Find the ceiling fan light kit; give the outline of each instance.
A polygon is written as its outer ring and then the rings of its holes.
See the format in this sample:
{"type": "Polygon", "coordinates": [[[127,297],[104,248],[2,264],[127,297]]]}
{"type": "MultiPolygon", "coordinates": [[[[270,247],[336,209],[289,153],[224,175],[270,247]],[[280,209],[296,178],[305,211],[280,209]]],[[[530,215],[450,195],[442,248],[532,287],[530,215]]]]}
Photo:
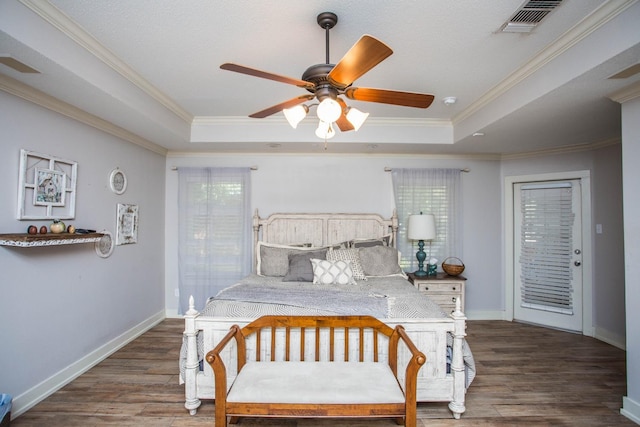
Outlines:
{"type": "Polygon", "coordinates": [[[309,107],[303,104],[291,108],[287,108],[283,109],[283,113],[289,124],[295,129],[300,122],[305,118],[309,111],[309,107]]]}
{"type": "Polygon", "coordinates": [[[370,113],[365,113],[353,107],[348,107],[346,117],[349,122],[354,126],[354,130],[357,131],[367,119],[370,113]]]}
{"type": "Polygon", "coordinates": [[[317,106],[317,115],[320,121],[315,133],[320,138],[327,140],[335,135],[334,124],[343,132],[359,129],[369,115],[347,105],[341,95],[351,100],[428,109],[434,99],[433,95],[411,92],[403,92],[384,89],[352,87],[353,82],[392,54],[392,50],[382,42],[369,35],[363,35],[350,49],[337,64],[331,64],[329,57],[329,30],[335,26],[338,20],[337,15],[331,12],[322,12],[317,17],[317,23],[326,32],[326,63],[316,64],[307,68],[300,79],[279,75],[232,63],[221,64],[220,69],[236,72],[296,86],[307,90],[311,94],[299,96],[250,115],[253,118],[264,118],[282,111],[290,125],[295,129],[308,113],[310,106],[317,106]],[[306,105],[304,103],[315,99],[317,103],[306,105]]]}
{"type": "Polygon", "coordinates": [[[318,127],[315,132],[316,136],[322,139],[326,140],[331,138],[336,135],[335,134],[335,130],[333,128],[331,123],[323,122],[325,121],[320,121],[318,127]]]}
{"type": "Polygon", "coordinates": [[[339,119],[343,112],[340,104],[336,101],[330,98],[326,98],[318,105],[316,113],[319,119],[324,122],[328,123],[332,123],[339,119]]]}

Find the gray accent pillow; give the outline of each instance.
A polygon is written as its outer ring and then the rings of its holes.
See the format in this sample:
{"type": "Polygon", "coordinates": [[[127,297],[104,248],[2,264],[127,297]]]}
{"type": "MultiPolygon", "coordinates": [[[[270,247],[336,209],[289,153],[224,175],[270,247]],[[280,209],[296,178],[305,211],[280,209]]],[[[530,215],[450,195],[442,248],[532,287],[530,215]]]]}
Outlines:
{"type": "Polygon", "coordinates": [[[360,260],[365,276],[376,276],[405,275],[399,265],[399,258],[397,248],[386,246],[373,246],[371,247],[363,247],[359,248],[360,260]]]}
{"type": "Polygon", "coordinates": [[[263,276],[268,276],[283,277],[287,274],[289,267],[288,255],[291,253],[300,253],[312,250],[316,250],[319,248],[305,248],[287,245],[274,244],[262,242],[258,242],[257,249],[257,274],[263,276]]]}
{"type": "Polygon", "coordinates": [[[389,234],[376,239],[354,239],[349,242],[349,248],[356,248],[376,246],[382,245],[383,246],[392,246],[393,234],[389,234]]]}
{"type": "Polygon", "coordinates": [[[311,258],[326,260],[327,249],[315,251],[293,252],[289,253],[288,257],[289,267],[286,275],[284,276],[283,281],[287,282],[291,281],[300,282],[312,282],[314,277],[312,264],[311,262],[311,258]]]}

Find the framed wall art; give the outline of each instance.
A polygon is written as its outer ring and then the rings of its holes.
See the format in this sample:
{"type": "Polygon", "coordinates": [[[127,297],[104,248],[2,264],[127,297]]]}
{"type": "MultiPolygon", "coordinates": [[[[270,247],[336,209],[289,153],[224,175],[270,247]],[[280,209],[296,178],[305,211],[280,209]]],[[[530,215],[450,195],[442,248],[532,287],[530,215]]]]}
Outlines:
{"type": "Polygon", "coordinates": [[[21,220],[42,219],[73,219],[75,215],[75,204],[77,173],[77,162],[22,149],[20,153],[18,197],[17,219],[21,220]]]}
{"type": "Polygon", "coordinates": [[[111,189],[114,193],[119,195],[123,194],[126,190],[127,186],[127,178],[125,172],[118,168],[114,168],[110,173],[109,180],[109,184],[111,189]]]}
{"type": "Polygon", "coordinates": [[[137,242],[138,222],[138,206],[130,204],[117,204],[117,222],[116,245],[132,244],[137,242]]]}
{"type": "Polygon", "coordinates": [[[106,258],[110,256],[113,252],[114,248],[114,244],[111,232],[104,230],[99,232],[103,234],[101,239],[94,244],[95,250],[98,256],[102,258],[106,258]]]}

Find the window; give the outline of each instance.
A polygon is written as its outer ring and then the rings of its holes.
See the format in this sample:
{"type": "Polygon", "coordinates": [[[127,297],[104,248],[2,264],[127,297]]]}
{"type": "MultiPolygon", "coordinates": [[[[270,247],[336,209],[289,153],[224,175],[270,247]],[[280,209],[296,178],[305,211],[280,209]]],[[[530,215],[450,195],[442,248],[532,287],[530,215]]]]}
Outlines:
{"type": "Polygon", "coordinates": [[[204,307],[207,299],[215,295],[222,289],[234,283],[251,271],[251,247],[252,243],[250,209],[250,172],[248,168],[179,168],[179,264],[180,314],[186,313],[189,297],[193,295],[197,309],[204,307]]]}
{"type": "Polygon", "coordinates": [[[399,220],[399,224],[397,248],[401,251],[402,255],[400,266],[406,271],[414,271],[418,269],[415,254],[417,250],[417,243],[407,239],[407,224],[409,215],[422,213],[434,215],[436,220],[436,238],[430,242],[425,242],[425,251],[428,257],[435,257],[439,264],[446,258],[452,256],[461,258],[460,229],[460,214],[461,210],[460,193],[460,169],[393,169],[392,175],[396,208],[399,220]]]}

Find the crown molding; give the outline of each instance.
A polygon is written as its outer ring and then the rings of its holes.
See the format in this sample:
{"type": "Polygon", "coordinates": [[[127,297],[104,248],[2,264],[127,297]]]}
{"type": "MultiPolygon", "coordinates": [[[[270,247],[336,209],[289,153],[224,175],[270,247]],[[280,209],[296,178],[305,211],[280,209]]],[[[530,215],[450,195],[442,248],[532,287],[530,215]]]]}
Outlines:
{"type": "MultiPolygon", "coordinates": [[[[257,119],[244,116],[195,116],[191,123],[193,127],[198,125],[205,126],[227,125],[240,126],[250,126],[258,124],[281,125],[291,126],[283,116],[273,116],[261,119],[257,119]]],[[[408,126],[431,127],[452,127],[452,122],[447,119],[404,118],[402,117],[369,117],[363,126],[400,126],[404,127],[408,126]]],[[[317,120],[313,123],[317,124],[317,120]]]]}
{"type": "Polygon", "coordinates": [[[511,154],[504,154],[500,155],[500,160],[510,160],[530,158],[564,154],[575,153],[587,151],[591,151],[602,148],[619,144],[622,142],[619,138],[614,138],[612,139],[606,140],[594,143],[574,145],[530,152],[511,154]]]}
{"type": "MultiPolygon", "coordinates": [[[[428,160],[464,160],[489,161],[500,161],[500,156],[496,154],[476,154],[472,153],[466,154],[411,154],[389,153],[352,153],[304,152],[300,153],[284,152],[265,153],[265,152],[248,153],[244,152],[227,152],[223,153],[215,152],[197,152],[176,150],[167,152],[167,159],[176,158],[213,158],[217,159],[224,158],[233,158],[250,156],[254,158],[261,157],[305,157],[320,154],[324,157],[329,157],[342,158],[346,157],[361,158],[380,158],[397,160],[418,158],[428,160]]],[[[170,166],[170,169],[175,170],[180,166],[170,166]]]]}
{"type": "Polygon", "coordinates": [[[48,1],[36,0],[18,0],[23,4],[79,45],[151,97],[185,122],[190,123],[194,117],[170,98],[146,80],[119,58],[101,44],[91,35],[61,11],[48,1]]]}
{"type": "Polygon", "coordinates": [[[640,81],[639,81],[613,93],[610,95],[608,97],[615,102],[621,103],[621,104],[634,99],[640,97],[640,81]]]}
{"type": "Polygon", "coordinates": [[[454,124],[462,122],[485,108],[489,104],[538,71],[546,65],[614,18],[636,3],[639,0],[612,0],[606,2],[582,21],[566,32],[528,62],[491,89],[485,94],[452,119],[454,124]]]}
{"type": "Polygon", "coordinates": [[[11,94],[90,126],[156,153],[166,156],[167,149],[138,136],[126,130],[76,107],[49,95],[3,74],[0,74],[0,89],[11,94]]]}

